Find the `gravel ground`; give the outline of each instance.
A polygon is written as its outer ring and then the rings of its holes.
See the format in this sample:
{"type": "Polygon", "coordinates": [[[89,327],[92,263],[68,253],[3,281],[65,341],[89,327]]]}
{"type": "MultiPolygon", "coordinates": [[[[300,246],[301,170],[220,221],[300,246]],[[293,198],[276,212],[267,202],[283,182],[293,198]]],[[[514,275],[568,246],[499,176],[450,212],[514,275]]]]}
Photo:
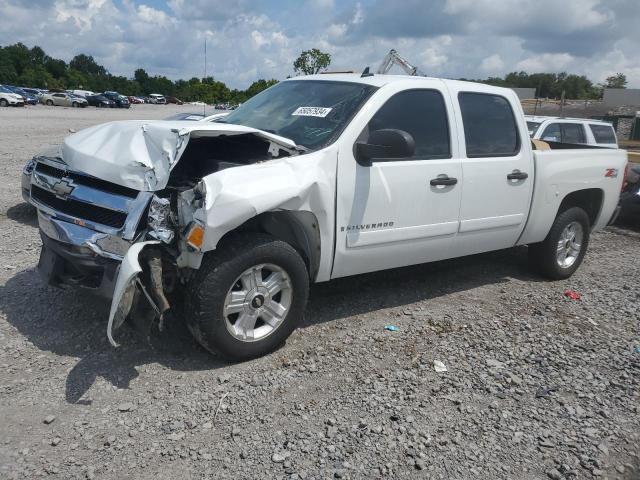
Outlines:
{"type": "Polygon", "coordinates": [[[546,282],[526,271],[526,249],[517,249],[355,277],[313,287],[304,327],[296,331],[284,347],[265,358],[241,364],[227,364],[200,349],[179,322],[147,341],[127,328],[120,349],[110,348],[105,335],[108,306],[86,295],[43,287],[35,271],[40,247],[35,217],[19,195],[19,176],[23,163],[45,145],[58,142],[71,130],[118,118],[159,118],[194,107],[135,106],[129,111],[38,107],[0,110],[2,180],[0,187],[0,478],[214,478],[362,478],[523,479],[640,478],[640,395],[639,260],[640,232],[627,228],[612,228],[594,235],[585,262],[576,275],[567,281],[546,282]],[[580,292],[582,300],[569,300],[562,295],[567,288],[580,292]],[[449,371],[436,372],[433,361],[441,361],[449,371]],[[385,325],[397,325],[398,331],[385,331],[385,325]]]}

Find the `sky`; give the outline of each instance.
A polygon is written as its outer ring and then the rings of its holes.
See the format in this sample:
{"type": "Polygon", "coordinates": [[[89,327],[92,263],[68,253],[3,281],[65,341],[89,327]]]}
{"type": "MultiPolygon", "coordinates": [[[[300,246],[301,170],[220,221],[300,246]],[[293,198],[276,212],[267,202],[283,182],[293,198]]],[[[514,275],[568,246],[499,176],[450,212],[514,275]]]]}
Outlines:
{"type": "Polygon", "coordinates": [[[204,69],[204,43],[206,38],[208,73],[233,88],[245,88],[257,78],[283,79],[293,74],[292,63],[302,50],[317,48],[332,55],[331,70],[361,70],[368,65],[375,71],[385,54],[393,48],[430,76],[453,78],[485,78],[522,70],[532,73],[565,71],[585,75],[597,83],[618,72],[626,73],[630,87],[640,88],[640,0],[243,0],[0,0],[0,46],[20,42],[30,46],[39,45],[51,56],[69,61],[76,53],[90,54],[112,73],[131,77],[135,68],[142,67],[151,75],[165,75],[172,79],[202,77],[204,69]]]}

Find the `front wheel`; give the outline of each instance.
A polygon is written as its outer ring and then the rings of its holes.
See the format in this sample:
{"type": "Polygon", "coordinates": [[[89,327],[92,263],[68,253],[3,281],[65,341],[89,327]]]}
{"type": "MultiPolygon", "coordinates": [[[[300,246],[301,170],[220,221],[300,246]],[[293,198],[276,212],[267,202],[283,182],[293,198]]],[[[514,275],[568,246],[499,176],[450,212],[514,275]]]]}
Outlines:
{"type": "Polygon", "coordinates": [[[308,296],[309,278],[305,263],[293,247],[268,235],[258,234],[249,234],[232,237],[220,248],[205,258],[189,289],[189,297],[186,303],[186,319],[188,327],[198,342],[208,350],[236,360],[246,360],[264,355],[278,348],[290,335],[302,319],[308,296]]]}
{"type": "Polygon", "coordinates": [[[47,100],[46,103],[47,106],[53,106],[54,104],[52,100],[47,100]]]}
{"type": "Polygon", "coordinates": [[[76,108],[78,107],[78,103],[76,102],[72,102],[72,108],[76,108]]]}
{"type": "Polygon", "coordinates": [[[5,99],[0,99],[0,107],[7,107],[8,105],[8,101],[5,99]]]}
{"type": "Polygon", "coordinates": [[[531,266],[550,279],[565,279],[571,276],[578,268],[582,262],[588,246],[590,231],[590,219],[586,212],[580,207],[573,207],[564,211],[557,216],[547,236],[543,242],[529,246],[529,257],[531,266]]]}

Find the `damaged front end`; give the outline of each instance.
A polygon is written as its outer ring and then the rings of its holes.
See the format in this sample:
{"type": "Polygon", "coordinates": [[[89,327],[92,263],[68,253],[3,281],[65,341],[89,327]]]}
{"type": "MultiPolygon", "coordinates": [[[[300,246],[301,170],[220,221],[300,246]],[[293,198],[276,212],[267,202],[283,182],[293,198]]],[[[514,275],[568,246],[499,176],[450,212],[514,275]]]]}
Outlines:
{"type": "Polygon", "coordinates": [[[24,193],[37,208],[43,246],[38,269],[48,283],[55,286],[84,288],[112,300],[107,331],[108,340],[115,346],[115,332],[137,307],[148,310],[162,328],[165,314],[171,306],[167,297],[181,284],[186,284],[200,265],[204,251],[215,248],[215,243],[204,248],[211,226],[207,222],[207,205],[211,206],[215,192],[208,192],[204,178],[231,168],[263,162],[279,157],[298,154],[293,143],[259,130],[232,125],[202,125],[195,128],[192,122],[115,122],[84,130],[67,138],[60,154],[35,158],[29,191],[24,193]]]}

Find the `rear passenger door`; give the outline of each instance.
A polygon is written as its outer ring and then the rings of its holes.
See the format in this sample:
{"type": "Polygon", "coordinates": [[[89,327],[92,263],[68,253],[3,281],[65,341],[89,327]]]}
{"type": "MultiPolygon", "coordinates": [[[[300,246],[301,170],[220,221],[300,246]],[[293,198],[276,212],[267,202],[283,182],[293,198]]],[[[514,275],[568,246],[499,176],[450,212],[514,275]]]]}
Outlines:
{"type": "Polygon", "coordinates": [[[65,95],[61,93],[54,93],[52,96],[53,101],[55,106],[67,106],[65,95]]]}
{"type": "Polygon", "coordinates": [[[550,124],[545,128],[540,140],[544,141],[565,143],[574,144],[586,144],[588,143],[583,124],[572,122],[555,122],[550,124]]]}
{"type": "Polygon", "coordinates": [[[474,91],[463,83],[453,83],[451,88],[459,123],[464,131],[459,136],[464,182],[462,192],[459,233],[455,240],[455,255],[465,255],[514,246],[522,231],[527,218],[534,174],[532,157],[528,133],[517,97],[511,92],[506,92],[502,95],[474,91]]]}

